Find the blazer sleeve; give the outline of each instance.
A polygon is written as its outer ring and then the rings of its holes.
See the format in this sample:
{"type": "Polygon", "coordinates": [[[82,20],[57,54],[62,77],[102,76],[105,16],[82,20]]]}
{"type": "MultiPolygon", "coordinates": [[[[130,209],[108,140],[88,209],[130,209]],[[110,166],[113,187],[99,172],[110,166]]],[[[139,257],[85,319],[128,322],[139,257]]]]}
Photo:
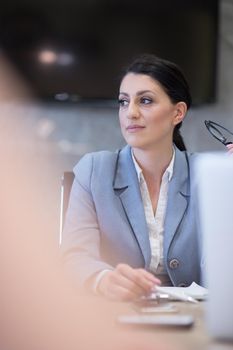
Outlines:
{"type": "Polygon", "coordinates": [[[61,247],[62,250],[63,260],[68,269],[68,273],[72,275],[72,278],[77,285],[81,286],[85,284],[91,276],[105,269],[113,269],[113,267],[101,260],[100,253],[100,232],[96,213],[92,195],[92,184],[93,162],[94,159],[93,154],[86,154],[79,162],[74,169],[75,177],[71,190],[69,203],[66,216],[61,247]]]}

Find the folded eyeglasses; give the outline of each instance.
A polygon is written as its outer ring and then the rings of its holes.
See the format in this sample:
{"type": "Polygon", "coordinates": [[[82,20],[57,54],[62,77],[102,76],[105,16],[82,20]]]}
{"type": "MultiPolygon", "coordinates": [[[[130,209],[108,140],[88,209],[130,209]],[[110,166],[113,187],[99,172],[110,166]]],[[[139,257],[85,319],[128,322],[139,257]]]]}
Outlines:
{"type": "MultiPolygon", "coordinates": [[[[226,128],[219,124],[215,122],[209,120],[205,120],[205,125],[212,136],[226,146],[226,145],[231,144],[233,143],[233,141],[230,141],[229,138],[230,135],[233,135],[233,133],[226,128]]],[[[232,140],[232,137],[231,138],[232,140]]]]}

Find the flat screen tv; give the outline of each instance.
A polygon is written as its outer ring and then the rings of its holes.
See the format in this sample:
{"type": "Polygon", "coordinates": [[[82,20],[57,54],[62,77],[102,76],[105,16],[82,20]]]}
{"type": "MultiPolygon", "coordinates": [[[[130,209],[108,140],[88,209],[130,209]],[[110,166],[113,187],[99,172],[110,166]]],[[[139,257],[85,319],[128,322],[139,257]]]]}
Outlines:
{"type": "Polygon", "coordinates": [[[38,1],[26,0],[9,0],[1,4],[0,21],[0,45],[2,50],[11,62],[23,76],[36,96],[44,100],[89,101],[102,101],[115,99],[117,95],[118,81],[122,68],[130,62],[134,56],[145,52],[152,53],[176,63],[182,68],[190,84],[194,105],[198,105],[215,101],[217,66],[218,22],[218,0],[145,0],[141,1],[129,0],[42,0],[38,1]]]}

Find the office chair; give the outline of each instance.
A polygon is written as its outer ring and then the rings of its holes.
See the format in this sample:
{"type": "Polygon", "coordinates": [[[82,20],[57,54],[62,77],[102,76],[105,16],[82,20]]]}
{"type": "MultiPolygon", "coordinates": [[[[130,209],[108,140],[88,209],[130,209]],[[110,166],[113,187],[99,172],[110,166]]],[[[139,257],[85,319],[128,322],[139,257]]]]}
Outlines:
{"type": "Polygon", "coordinates": [[[61,245],[62,239],[62,232],[63,230],[65,217],[68,206],[70,193],[71,188],[73,183],[74,177],[74,173],[70,171],[67,171],[63,173],[61,187],[61,193],[60,212],[60,220],[59,245],[61,245]]]}

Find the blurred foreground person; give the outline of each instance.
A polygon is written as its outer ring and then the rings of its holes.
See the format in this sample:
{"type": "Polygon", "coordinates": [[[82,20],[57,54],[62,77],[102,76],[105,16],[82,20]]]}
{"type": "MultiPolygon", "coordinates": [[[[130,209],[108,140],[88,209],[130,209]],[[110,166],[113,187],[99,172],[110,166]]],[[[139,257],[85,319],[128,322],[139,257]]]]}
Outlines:
{"type": "Polygon", "coordinates": [[[44,159],[44,167],[38,164],[35,154],[29,152],[31,147],[27,148],[21,147],[29,136],[30,130],[17,116],[17,105],[14,105],[14,115],[9,113],[6,118],[6,105],[11,106],[11,101],[1,99],[0,114],[1,145],[0,149],[1,157],[0,188],[1,193],[0,210],[1,234],[0,257],[1,264],[0,283],[1,288],[0,309],[0,348],[6,350],[45,350],[110,349],[135,350],[170,349],[157,339],[155,344],[154,334],[144,336],[142,333],[122,332],[117,329],[114,322],[114,316],[117,311],[117,306],[111,305],[97,298],[81,296],[71,288],[60,268],[58,261],[58,253],[51,237],[50,225],[45,214],[43,198],[43,193],[50,191],[49,184],[41,185],[41,175],[49,163],[53,172],[51,159],[44,159]],[[18,119],[18,125],[14,124],[18,119]]]}

